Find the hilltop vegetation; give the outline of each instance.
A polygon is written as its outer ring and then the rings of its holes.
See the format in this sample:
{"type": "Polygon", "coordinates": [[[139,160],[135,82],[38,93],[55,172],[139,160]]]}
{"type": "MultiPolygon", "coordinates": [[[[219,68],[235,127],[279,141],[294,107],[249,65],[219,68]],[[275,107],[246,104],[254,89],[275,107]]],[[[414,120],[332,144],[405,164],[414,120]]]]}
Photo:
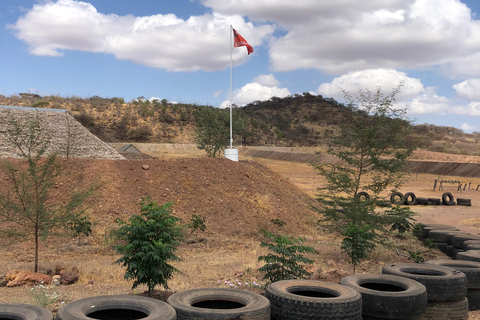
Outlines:
{"type": "MultiPolygon", "coordinates": [[[[200,108],[214,108],[195,104],[169,103],[166,99],[150,101],[142,97],[126,103],[123,98],[104,98],[97,96],[86,98],[75,97],[43,96],[25,93],[8,97],[0,95],[0,104],[5,105],[47,108],[66,109],[82,124],[95,135],[107,142],[125,142],[123,141],[162,143],[194,143],[196,123],[195,116],[200,108]]],[[[236,145],[255,146],[319,146],[328,144],[339,123],[347,121],[351,118],[351,108],[332,99],[306,93],[281,98],[273,97],[266,101],[256,101],[244,107],[234,108],[234,118],[237,123],[234,141],[236,145]]],[[[453,127],[437,126],[429,124],[420,124],[413,127],[412,132],[406,141],[419,141],[422,149],[433,151],[458,154],[480,155],[480,133],[466,134],[461,130],[453,127]]],[[[215,109],[219,112],[227,112],[227,110],[215,109]]]]}

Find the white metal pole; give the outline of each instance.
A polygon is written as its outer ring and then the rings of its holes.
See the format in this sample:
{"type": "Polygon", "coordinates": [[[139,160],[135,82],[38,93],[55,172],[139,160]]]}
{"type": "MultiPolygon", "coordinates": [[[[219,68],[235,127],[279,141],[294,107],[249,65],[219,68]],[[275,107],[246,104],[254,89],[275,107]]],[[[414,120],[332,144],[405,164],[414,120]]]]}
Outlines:
{"type": "Polygon", "coordinates": [[[232,129],[232,114],[233,94],[233,57],[232,59],[233,53],[233,49],[234,45],[233,40],[234,42],[233,35],[233,28],[231,24],[230,27],[230,149],[232,149],[233,140],[232,129]]]}

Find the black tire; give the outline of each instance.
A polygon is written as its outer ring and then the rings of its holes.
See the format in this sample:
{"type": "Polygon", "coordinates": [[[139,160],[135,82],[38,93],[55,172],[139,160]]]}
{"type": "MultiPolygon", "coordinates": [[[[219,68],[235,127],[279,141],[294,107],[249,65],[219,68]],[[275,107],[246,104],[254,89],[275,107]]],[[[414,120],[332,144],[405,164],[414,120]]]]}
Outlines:
{"type": "Polygon", "coordinates": [[[436,242],[442,242],[446,243],[446,241],[447,233],[450,231],[446,230],[442,230],[434,229],[428,232],[428,238],[429,238],[436,242]]]}
{"type": "Polygon", "coordinates": [[[472,241],[476,241],[474,240],[468,240],[463,243],[463,247],[465,251],[470,250],[480,250],[480,243],[478,242],[474,242],[467,244],[465,243],[472,241]]]}
{"type": "Polygon", "coordinates": [[[457,205],[460,205],[460,203],[465,204],[471,204],[471,199],[463,198],[457,198],[457,205]]]}
{"type": "Polygon", "coordinates": [[[478,250],[470,250],[466,251],[457,253],[456,258],[458,260],[463,260],[480,262],[480,251],[478,250]]]}
{"type": "Polygon", "coordinates": [[[444,252],[448,255],[447,256],[454,258],[453,257],[455,253],[455,249],[452,245],[448,245],[448,243],[446,247],[446,252],[444,252]]]}
{"type": "Polygon", "coordinates": [[[466,250],[455,248],[454,247],[453,253],[453,257],[451,258],[456,259],[458,253],[463,252],[466,250]]]}
{"type": "Polygon", "coordinates": [[[437,198],[428,198],[428,200],[429,204],[434,205],[440,205],[441,203],[441,199],[437,198]]]}
{"type": "Polygon", "coordinates": [[[167,299],[167,303],[171,305],[176,311],[178,320],[203,319],[234,319],[257,320],[270,320],[270,303],[268,299],[258,294],[251,292],[227,288],[200,288],[179,292],[172,295],[167,299]]]}
{"type": "Polygon", "coordinates": [[[464,234],[458,234],[453,236],[452,241],[452,246],[453,246],[458,249],[462,249],[463,247],[463,243],[468,240],[480,240],[480,235],[476,235],[463,233],[464,234]]]}
{"type": "Polygon", "coordinates": [[[467,289],[480,289],[480,262],[460,260],[448,260],[431,260],[424,263],[428,264],[432,264],[451,268],[462,272],[466,275],[467,279],[467,289]]]}
{"type": "Polygon", "coordinates": [[[266,297],[271,301],[272,319],[281,320],[301,319],[310,320],[336,319],[340,320],[355,319],[360,320],[362,317],[362,299],[360,293],[349,287],[343,285],[320,281],[310,280],[283,280],[268,285],[266,289],[266,297]]]}
{"type": "Polygon", "coordinates": [[[408,192],[404,194],[404,203],[407,205],[416,205],[417,203],[417,198],[414,192],[408,192]]]}
{"type": "Polygon", "coordinates": [[[446,242],[448,245],[452,245],[453,237],[456,235],[464,233],[465,232],[457,231],[450,231],[446,233],[446,242]]]}
{"type": "Polygon", "coordinates": [[[457,202],[457,205],[462,206],[472,206],[471,202],[457,202]]]}
{"type": "Polygon", "coordinates": [[[368,274],[356,274],[341,279],[340,283],[350,287],[359,292],[362,296],[362,315],[365,320],[365,316],[386,319],[403,319],[417,317],[421,315],[425,311],[427,304],[427,294],[425,286],[413,280],[402,277],[390,275],[368,274]]]}
{"type": "Polygon", "coordinates": [[[428,199],[427,198],[423,198],[419,197],[417,199],[417,204],[420,205],[428,205],[429,203],[428,199]]]}
{"type": "Polygon", "coordinates": [[[59,309],[56,316],[56,320],[92,320],[92,318],[98,319],[109,318],[133,318],[145,320],[152,320],[161,319],[176,320],[176,315],[175,310],[165,302],[159,300],[141,296],[125,295],[113,295],[109,296],[99,296],[86,298],[71,302],[59,309]]]}
{"type": "Polygon", "coordinates": [[[444,231],[445,233],[459,230],[454,227],[450,226],[428,226],[423,228],[423,233],[425,237],[429,237],[429,235],[430,231],[435,230],[440,231],[444,231]]]}
{"type": "Polygon", "coordinates": [[[404,204],[405,200],[404,196],[402,193],[398,192],[392,192],[390,196],[390,201],[391,203],[396,205],[400,205],[404,204]]]}
{"type": "Polygon", "coordinates": [[[370,199],[370,197],[368,193],[363,191],[362,192],[358,192],[355,196],[355,198],[359,199],[361,201],[366,201],[370,199]]]}
{"type": "Polygon", "coordinates": [[[435,242],[435,244],[441,252],[446,253],[446,250],[447,244],[443,242],[435,242]]]}
{"type": "Polygon", "coordinates": [[[455,204],[455,200],[453,195],[449,192],[444,192],[442,196],[442,201],[443,205],[453,205],[455,204]]]}
{"type": "Polygon", "coordinates": [[[30,320],[53,320],[53,314],[48,310],[44,308],[37,306],[26,304],[4,304],[0,303],[0,319],[30,320]]]}
{"type": "Polygon", "coordinates": [[[467,250],[467,247],[470,245],[478,245],[480,244],[480,240],[467,240],[463,242],[462,247],[465,250],[467,250]]]}
{"type": "Polygon", "coordinates": [[[473,311],[480,310],[480,289],[468,289],[467,293],[468,305],[469,311],[473,311]]]}
{"type": "Polygon", "coordinates": [[[422,317],[423,320],[433,320],[446,319],[465,320],[469,318],[468,309],[468,302],[467,297],[459,300],[450,302],[434,302],[428,301],[426,310],[422,317]]]}
{"type": "Polygon", "coordinates": [[[426,287],[428,299],[430,301],[452,301],[459,300],[465,297],[467,292],[467,280],[465,274],[454,269],[441,266],[426,264],[404,263],[395,264],[385,265],[382,269],[382,274],[389,274],[406,277],[421,283],[426,287]]]}

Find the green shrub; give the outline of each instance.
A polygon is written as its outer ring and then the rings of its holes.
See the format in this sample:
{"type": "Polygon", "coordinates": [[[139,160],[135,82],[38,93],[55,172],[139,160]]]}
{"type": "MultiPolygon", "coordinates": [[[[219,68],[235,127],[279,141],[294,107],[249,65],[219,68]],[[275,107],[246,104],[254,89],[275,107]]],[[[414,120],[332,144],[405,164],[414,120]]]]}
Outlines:
{"type": "Polygon", "coordinates": [[[177,248],[183,239],[183,231],[179,224],[180,218],[173,216],[170,207],[172,203],[167,203],[160,207],[156,202],[151,201],[149,197],[145,197],[141,203],[141,215],[135,215],[130,218],[128,223],[119,220],[121,226],[118,232],[119,238],[125,240],[127,244],[120,244],[116,246],[116,251],[123,256],[115,262],[127,268],[124,277],[129,280],[135,279],[131,289],[135,289],[139,284],[147,284],[149,293],[150,297],[156,285],[163,285],[164,289],[169,289],[167,282],[179,271],[169,263],[172,261],[178,261],[182,260],[175,255],[177,248]]]}

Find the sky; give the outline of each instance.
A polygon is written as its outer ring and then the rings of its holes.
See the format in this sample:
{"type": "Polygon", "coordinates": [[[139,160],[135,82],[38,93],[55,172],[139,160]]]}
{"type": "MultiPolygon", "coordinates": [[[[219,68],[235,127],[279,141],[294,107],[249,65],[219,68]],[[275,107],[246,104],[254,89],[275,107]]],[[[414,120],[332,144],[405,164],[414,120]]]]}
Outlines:
{"type": "Polygon", "coordinates": [[[97,95],[106,98],[121,97],[128,101],[141,97],[178,102],[227,107],[232,102],[241,106],[256,101],[308,92],[344,102],[344,92],[348,92],[354,99],[360,91],[380,89],[386,96],[402,83],[397,99],[397,106],[407,108],[407,116],[417,124],[426,123],[463,129],[467,133],[480,131],[480,1],[476,0],[295,0],[67,0],[0,0],[0,94],[8,96],[24,92],[86,98],[97,95]],[[255,49],[249,56],[246,47],[231,48],[230,25],[255,49]],[[233,65],[232,90],[230,92],[230,72],[231,60],[233,65]]]}

